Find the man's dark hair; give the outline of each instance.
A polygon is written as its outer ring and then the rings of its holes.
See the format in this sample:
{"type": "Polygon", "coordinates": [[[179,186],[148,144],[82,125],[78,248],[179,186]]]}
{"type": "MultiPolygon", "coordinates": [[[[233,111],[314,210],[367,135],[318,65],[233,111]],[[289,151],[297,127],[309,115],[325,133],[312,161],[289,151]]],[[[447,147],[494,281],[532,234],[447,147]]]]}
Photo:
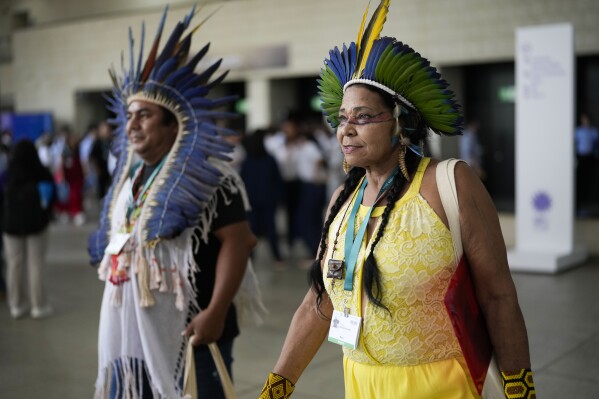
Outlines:
{"type": "Polygon", "coordinates": [[[178,122],[176,117],[174,113],[165,107],[161,106],[162,111],[163,109],[163,114],[162,123],[164,126],[168,126],[172,124],[177,124],[178,122]]]}

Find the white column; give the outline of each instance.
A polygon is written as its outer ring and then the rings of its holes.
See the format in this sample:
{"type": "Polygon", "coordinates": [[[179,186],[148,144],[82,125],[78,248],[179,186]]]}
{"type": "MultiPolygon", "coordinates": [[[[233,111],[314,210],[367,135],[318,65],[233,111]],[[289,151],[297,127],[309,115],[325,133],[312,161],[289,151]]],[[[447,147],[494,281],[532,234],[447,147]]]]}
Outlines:
{"type": "Polygon", "coordinates": [[[258,128],[264,128],[269,126],[271,122],[271,83],[267,78],[261,77],[248,79],[246,83],[247,109],[247,130],[251,131],[258,128]]]}
{"type": "Polygon", "coordinates": [[[573,147],[574,111],[574,33],[571,23],[518,28],[516,32],[516,84],[517,90],[516,113],[516,244],[514,250],[508,252],[510,269],[546,273],[555,273],[580,263],[586,259],[586,251],[574,246],[574,151],[573,147]]]}

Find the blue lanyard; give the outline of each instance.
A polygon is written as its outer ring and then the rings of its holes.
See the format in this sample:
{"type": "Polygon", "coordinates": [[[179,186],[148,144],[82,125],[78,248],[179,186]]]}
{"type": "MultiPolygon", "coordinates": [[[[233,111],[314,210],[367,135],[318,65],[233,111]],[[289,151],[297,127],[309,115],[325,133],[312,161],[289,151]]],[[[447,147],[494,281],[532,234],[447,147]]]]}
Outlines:
{"type": "Polygon", "coordinates": [[[362,200],[367,182],[365,177],[359,189],[354,205],[350,214],[346,231],[344,253],[345,251],[346,275],[344,285],[344,289],[350,291],[353,289],[353,277],[360,247],[363,240],[370,216],[373,210],[375,205],[380,197],[393,183],[393,181],[399,170],[397,166],[386,180],[380,190],[373,204],[369,209],[354,238],[355,228],[355,219],[362,200]]]}
{"type": "MultiPolygon", "coordinates": [[[[137,196],[135,197],[133,193],[130,193],[130,201],[128,205],[127,216],[128,220],[134,209],[142,205],[144,199],[143,199],[145,192],[149,189],[157,175],[161,169],[167,157],[164,157],[156,168],[150,176],[137,196]]],[[[143,164],[140,168],[140,173],[143,173],[143,164]]]]}

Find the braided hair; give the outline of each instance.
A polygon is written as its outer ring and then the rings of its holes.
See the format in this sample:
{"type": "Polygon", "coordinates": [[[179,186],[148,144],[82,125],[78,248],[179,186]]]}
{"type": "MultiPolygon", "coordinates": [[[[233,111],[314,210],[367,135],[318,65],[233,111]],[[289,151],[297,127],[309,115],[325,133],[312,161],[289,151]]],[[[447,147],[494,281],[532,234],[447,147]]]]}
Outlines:
{"type": "MultiPolygon", "coordinates": [[[[383,296],[380,273],[374,255],[375,248],[382,237],[389,220],[391,212],[396,202],[401,198],[400,194],[406,183],[405,177],[399,172],[395,178],[387,196],[387,203],[381,218],[381,223],[364,264],[364,285],[368,299],[376,306],[389,311],[383,303],[383,296]]],[[[365,173],[365,169],[358,167],[353,167],[349,172],[344,182],[343,188],[331,208],[327,219],[324,224],[321,236],[318,257],[312,266],[308,275],[309,284],[316,294],[316,303],[319,314],[324,317],[320,309],[325,288],[321,264],[327,249],[327,238],[330,226],[343,205],[355,190],[365,173]]],[[[418,145],[427,138],[427,128],[419,114],[398,104],[402,110],[400,119],[403,123],[403,129],[412,143],[418,145]]],[[[360,86],[377,93],[382,97],[386,105],[392,110],[398,103],[389,94],[375,87],[368,85],[359,84],[360,86]]],[[[420,161],[420,157],[411,151],[407,151],[405,159],[409,174],[413,175],[420,161]]]]}

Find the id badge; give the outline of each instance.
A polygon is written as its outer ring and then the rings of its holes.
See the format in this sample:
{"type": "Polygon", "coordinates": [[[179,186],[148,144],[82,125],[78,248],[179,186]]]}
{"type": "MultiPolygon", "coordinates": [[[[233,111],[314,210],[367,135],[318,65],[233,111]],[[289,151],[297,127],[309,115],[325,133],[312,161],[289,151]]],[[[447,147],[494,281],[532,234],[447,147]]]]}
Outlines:
{"type": "Polygon", "coordinates": [[[114,255],[118,255],[122,250],[124,246],[127,242],[131,234],[125,233],[117,233],[112,237],[110,242],[106,248],[105,251],[106,254],[114,255]]]}
{"type": "Polygon", "coordinates": [[[356,349],[358,344],[362,319],[363,318],[349,314],[347,316],[342,312],[334,310],[332,317],[328,338],[329,341],[351,349],[356,349]]]}

